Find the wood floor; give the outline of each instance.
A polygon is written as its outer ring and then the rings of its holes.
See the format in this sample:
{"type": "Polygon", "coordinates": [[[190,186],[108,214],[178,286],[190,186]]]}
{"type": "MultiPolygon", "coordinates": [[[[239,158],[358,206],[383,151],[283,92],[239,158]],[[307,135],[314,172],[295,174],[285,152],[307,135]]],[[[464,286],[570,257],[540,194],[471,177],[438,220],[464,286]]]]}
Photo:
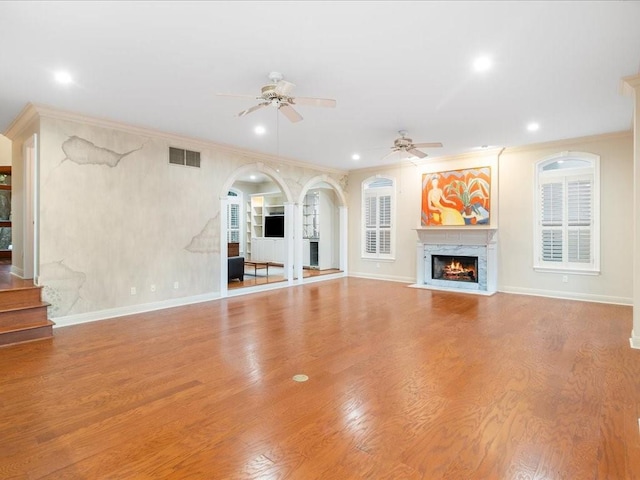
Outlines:
{"type": "Polygon", "coordinates": [[[55,340],[0,349],[0,478],[49,479],[426,479],[640,479],[639,403],[640,399],[640,351],[629,348],[632,308],[503,294],[487,297],[413,289],[402,284],[354,278],[344,278],[55,330],[55,340]],[[293,382],[296,373],[310,376],[306,383],[293,382]]]}
{"type": "MultiPolygon", "coordinates": [[[[270,273],[268,276],[265,269],[260,269],[256,271],[251,267],[246,267],[243,281],[236,279],[229,281],[227,289],[232,290],[245,287],[251,287],[268,284],[282,282],[286,281],[282,272],[282,268],[278,269],[278,273],[270,273]]],[[[323,270],[311,269],[303,269],[303,278],[315,277],[320,276],[339,273],[342,270],[336,269],[327,269],[323,270]]]]}

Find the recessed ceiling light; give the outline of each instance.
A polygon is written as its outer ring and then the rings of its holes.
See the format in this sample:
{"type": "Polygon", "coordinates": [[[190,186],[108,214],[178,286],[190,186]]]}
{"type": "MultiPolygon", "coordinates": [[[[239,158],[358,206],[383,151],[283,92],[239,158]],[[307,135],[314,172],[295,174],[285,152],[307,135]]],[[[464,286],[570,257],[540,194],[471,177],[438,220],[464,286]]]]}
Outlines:
{"type": "Polygon", "coordinates": [[[475,59],[473,65],[475,71],[480,72],[486,71],[490,69],[492,64],[491,59],[486,56],[482,56],[475,59]]]}
{"type": "Polygon", "coordinates": [[[532,132],[535,131],[539,130],[540,127],[538,123],[534,122],[532,122],[527,125],[527,130],[532,132]]]}
{"type": "Polygon", "coordinates": [[[254,132],[258,135],[263,135],[266,133],[266,129],[264,126],[260,125],[255,127],[254,132]]]}
{"type": "Polygon", "coordinates": [[[253,180],[257,179],[256,178],[256,175],[250,175],[250,179],[253,180]]]}
{"type": "Polygon", "coordinates": [[[359,154],[358,153],[354,153],[351,158],[354,160],[359,160],[361,158],[359,154]]]}
{"type": "Polygon", "coordinates": [[[73,83],[73,79],[68,71],[59,71],[55,73],[54,77],[57,82],[61,84],[67,85],[73,83]]]}

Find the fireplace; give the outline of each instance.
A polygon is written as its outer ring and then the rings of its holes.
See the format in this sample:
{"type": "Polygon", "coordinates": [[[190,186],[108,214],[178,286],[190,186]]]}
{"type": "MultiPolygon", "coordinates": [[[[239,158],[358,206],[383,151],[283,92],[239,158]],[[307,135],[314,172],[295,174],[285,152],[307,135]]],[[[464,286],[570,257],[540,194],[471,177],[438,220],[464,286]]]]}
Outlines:
{"type": "Polygon", "coordinates": [[[497,290],[497,228],[418,228],[417,231],[419,238],[417,245],[417,275],[415,287],[489,295],[494,294],[497,290]]]}
{"type": "Polygon", "coordinates": [[[474,256],[448,255],[431,255],[431,278],[437,280],[445,280],[459,282],[467,282],[478,283],[478,257],[474,256]]]}

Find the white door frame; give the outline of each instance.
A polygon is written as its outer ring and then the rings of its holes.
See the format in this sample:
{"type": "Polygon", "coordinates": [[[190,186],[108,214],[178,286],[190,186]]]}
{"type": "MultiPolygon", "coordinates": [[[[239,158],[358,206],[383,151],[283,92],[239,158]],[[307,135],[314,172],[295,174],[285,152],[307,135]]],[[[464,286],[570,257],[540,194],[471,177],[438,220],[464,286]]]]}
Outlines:
{"type": "Polygon", "coordinates": [[[39,269],[39,172],[38,138],[37,134],[33,134],[23,145],[23,262],[23,279],[33,279],[36,284],[38,283],[39,269]]]}

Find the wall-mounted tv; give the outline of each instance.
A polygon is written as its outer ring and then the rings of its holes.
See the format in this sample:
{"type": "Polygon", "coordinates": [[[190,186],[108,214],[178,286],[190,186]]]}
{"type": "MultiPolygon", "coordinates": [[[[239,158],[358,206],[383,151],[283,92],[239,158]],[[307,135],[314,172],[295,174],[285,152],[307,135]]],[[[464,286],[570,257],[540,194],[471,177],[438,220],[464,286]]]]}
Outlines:
{"type": "Polygon", "coordinates": [[[264,237],[284,237],[284,215],[271,215],[264,218],[264,237]]]}

